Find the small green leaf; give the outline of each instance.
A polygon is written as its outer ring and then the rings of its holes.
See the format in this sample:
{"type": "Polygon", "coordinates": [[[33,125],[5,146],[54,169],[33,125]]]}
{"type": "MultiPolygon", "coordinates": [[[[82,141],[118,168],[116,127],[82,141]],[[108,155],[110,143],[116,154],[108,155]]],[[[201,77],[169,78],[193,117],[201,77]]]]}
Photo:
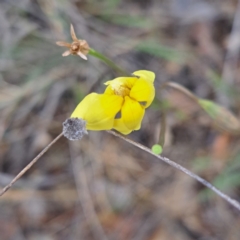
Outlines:
{"type": "Polygon", "coordinates": [[[153,145],[151,149],[153,153],[158,155],[162,153],[163,150],[161,146],[162,145],[156,144],[154,145],[153,145]]]}

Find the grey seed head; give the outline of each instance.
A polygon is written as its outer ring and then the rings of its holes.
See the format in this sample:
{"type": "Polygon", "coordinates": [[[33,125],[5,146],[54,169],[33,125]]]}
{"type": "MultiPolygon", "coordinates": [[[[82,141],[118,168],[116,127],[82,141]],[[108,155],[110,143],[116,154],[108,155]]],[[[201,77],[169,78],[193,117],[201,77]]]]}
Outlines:
{"type": "Polygon", "coordinates": [[[82,119],[78,118],[69,118],[64,121],[66,122],[63,122],[63,135],[70,140],[74,141],[75,140],[80,140],[84,135],[88,134],[87,130],[86,129],[86,121],[82,119]]]}

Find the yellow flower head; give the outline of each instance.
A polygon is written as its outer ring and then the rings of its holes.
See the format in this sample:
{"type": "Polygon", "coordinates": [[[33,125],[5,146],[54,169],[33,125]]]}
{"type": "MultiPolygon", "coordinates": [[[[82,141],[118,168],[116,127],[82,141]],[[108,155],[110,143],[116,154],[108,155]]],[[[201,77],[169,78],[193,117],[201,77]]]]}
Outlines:
{"type": "Polygon", "coordinates": [[[152,72],[144,70],[140,70],[133,73],[133,77],[120,77],[105,83],[107,86],[105,92],[102,94],[92,93],[88,95],[81,101],[72,114],[70,118],[80,118],[86,121],[86,128],[89,130],[106,130],[115,129],[123,134],[128,134],[135,130],[140,130],[141,124],[145,112],[145,108],[149,107],[153,100],[155,95],[155,91],[154,84],[155,74],[152,72]]]}

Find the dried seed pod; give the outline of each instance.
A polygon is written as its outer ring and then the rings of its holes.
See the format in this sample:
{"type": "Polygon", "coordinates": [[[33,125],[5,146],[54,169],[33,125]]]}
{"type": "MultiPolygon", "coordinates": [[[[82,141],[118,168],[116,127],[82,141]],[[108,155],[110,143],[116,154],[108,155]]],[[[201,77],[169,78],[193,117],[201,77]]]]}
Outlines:
{"type": "Polygon", "coordinates": [[[75,140],[80,140],[84,135],[88,134],[87,130],[86,129],[86,121],[82,119],[78,118],[68,118],[63,124],[63,135],[70,140],[74,141],[75,140]]]}
{"type": "Polygon", "coordinates": [[[90,48],[86,40],[82,40],[77,38],[73,27],[71,24],[71,31],[70,29],[72,40],[74,41],[71,43],[69,43],[61,41],[56,42],[57,45],[60,46],[69,48],[69,50],[65,51],[62,55],[63,57],[67,56],[71,54],[73,55],[77,55],[84,59],[85,60],[87,60],[87,55],[90,49],[90,48]]]}

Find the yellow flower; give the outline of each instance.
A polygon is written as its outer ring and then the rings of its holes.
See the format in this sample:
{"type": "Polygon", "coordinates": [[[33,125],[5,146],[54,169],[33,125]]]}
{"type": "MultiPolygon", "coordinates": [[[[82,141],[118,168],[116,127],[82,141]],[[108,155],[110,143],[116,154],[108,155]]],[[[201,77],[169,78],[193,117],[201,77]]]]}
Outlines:
{"type": "Polygon", "coordinates": [[[145,112],[145,108],[149,107],[153,100],[155,95],[155,91],[154,84],[155,74],[152,72],[144,70],[140,70],[133,73],[133,77],[120,77],[105,83],[107,86],[105,92],[102,94],[92,93],[88,95],[81,101],[72,114],[70,118],[81,118],[86,121],[86,128],[89,130],[106,130],[115,129],[123,134],[128,134],[135,130],[140,130],[142,120],[145,112]]]}

